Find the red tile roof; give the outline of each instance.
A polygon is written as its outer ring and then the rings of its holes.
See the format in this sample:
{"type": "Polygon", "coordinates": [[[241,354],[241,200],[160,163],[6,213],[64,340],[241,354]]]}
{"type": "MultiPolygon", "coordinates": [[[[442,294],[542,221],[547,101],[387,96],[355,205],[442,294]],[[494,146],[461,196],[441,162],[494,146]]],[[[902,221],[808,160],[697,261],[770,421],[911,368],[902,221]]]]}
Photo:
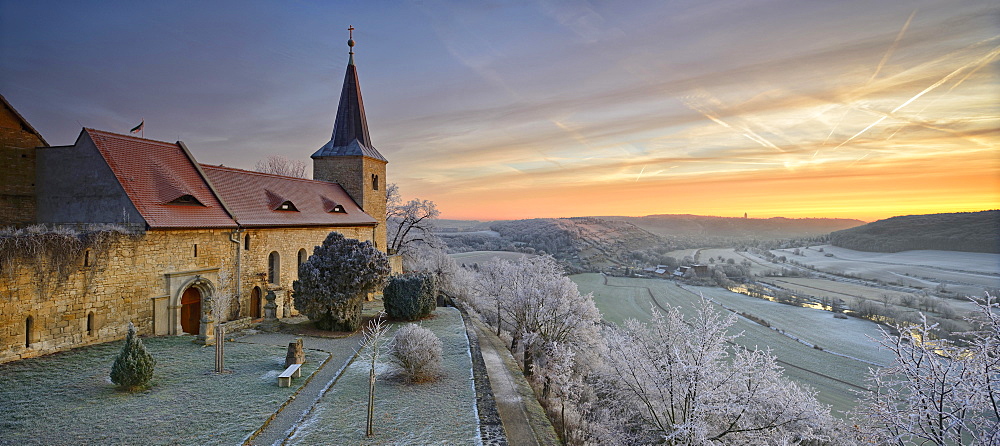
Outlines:
{"type": "Polygon", "coordinates": [[[275,226],[374,226],[377,222],[359,207],[339,184],[327,182],[255,172],[219,166],[201,164],[201,169],[205,173],[214,189],[239,224],[244,227],[275,226]],[[279,210],[280,205],[288,200],[298,211],[279,210]],[[337,205],[342,205],[344,212],[329,212],[337,205]]]}
{"type": "Polygon", "coordinates": [[[115,175],[133,204],[151,228],[234,228],[238,225],[228,214],[200,173],[194,160],[179,143],[168,143],[106,132],[87,128],[83,132],[89,136],[115,175]],[[190,195],[205,206],[191,205],[166,204],[184,195],[190,195]]]}

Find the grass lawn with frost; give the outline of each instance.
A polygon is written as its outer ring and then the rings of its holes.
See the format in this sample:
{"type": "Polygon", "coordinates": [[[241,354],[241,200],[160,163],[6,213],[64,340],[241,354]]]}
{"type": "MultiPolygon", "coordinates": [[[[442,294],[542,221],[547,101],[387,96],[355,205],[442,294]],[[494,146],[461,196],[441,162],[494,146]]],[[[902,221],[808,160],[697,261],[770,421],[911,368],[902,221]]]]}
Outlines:
{"type": "MultiPolygon", "coordinates": [[[[382,355],[376,369],[379,374],[375,394],[375,406],[374,437],[365,437],[365,430],[368,390],[369,364],[359,359],[346,368],[343,374],[290,439],[287,444],[359,444],[363,445],[406,444],[476,444],[478,439],[478,426],[468,341],[460,312],[453,308],[437,308],[432,318],[420,321],[420,325],[431,330],[441,339],[443,346],[442,369],[444,374],[433,382],[410,384],[389,377],[388,355],[382,355]]],[[[390,336],[403,324],[394,324],[390,331],[390,336]]]]}
{"type": "MultiPolygon", "coordinates": [[[[219,375],[214,373],[214,348],[191,343],[193,336],[143,338],[144,344],[157,361],[152,386],[146,390],[133,393],[120,392],[110,381],[109,376],[112,364],[124,341],[112,342],[0,365],[0,445],[157,444],[236,444],[260,426],[298,387],[278,388],[276,377],[282,369],[286,352],[283,347],[233,343],[226,343],[226,369],[233,373],[219,375]]],[[[307,350],[302,379],[295,379],[293,385],[300,386],[325,358],[325,354],[307,350]]]]}

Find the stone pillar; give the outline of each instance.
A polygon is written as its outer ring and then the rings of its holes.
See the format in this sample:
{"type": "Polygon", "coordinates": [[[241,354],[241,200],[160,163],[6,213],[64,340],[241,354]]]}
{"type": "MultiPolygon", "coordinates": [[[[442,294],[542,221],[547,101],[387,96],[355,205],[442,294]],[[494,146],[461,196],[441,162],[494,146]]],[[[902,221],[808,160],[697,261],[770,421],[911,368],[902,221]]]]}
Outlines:
{"type": "Polygon", "coordinates": [[[199,334],[196,339],[197,344],[212,345],[215,341],[215,322],[210,312],[206,311],[203,311],[203,315],[201,321],[199,329],[199,334]]]}
{"type": "Polygon", "coordinates": [[[269,290],[265,297],[266,302],[264,306],[264,316],[265,320],[273,320],[277,318],[276,309],[277,311],[276,296],[273,290],[269,290]]]}
{"type": "Polygon", "coordinates": [[[288,346],[285,363],[286,368],[293,364],[300,364],[304,363],[305,359],[303,346],[303,342],[301,338],[297,338],[294,342],[290,342],[288,346]]]}

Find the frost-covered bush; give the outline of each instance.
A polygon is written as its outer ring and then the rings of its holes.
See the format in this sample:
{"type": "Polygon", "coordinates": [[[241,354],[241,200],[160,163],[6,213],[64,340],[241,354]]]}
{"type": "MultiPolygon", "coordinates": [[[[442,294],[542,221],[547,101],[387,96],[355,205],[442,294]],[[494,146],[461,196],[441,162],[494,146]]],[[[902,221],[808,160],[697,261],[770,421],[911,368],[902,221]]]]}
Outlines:
{"type": "Polygon", "coordinates": [[[130,321],[124,346],[114,361],[110,376],[113,383],[126,390],[136,390],[146,385],[152,378],[156,361],[145,348],[141,340],[136,334],[135,326],[130,321]]]}
{"type": "Polygon", "coordinates": [[[324,330],[353,331],[359,329],[361,318],[361,304],[366,294],[382,288],[391,270],[386,255],[374,248],[371,242],[345,238],[342,234],[331,232],[324,241],[299,268],[298,280],[293,282],[295,308],[315,323],[316,327],[324,330]]]}
{"type": "Polygon", "coordinates": [[[442,342],[432,331],[414,324],[410,324],[399,329],[395,335],[391,354],[393,363],[401,368],[404,376],[412,381],[417,382],[433,380],[440,371],[442,356],[442,342]]]}
{"type": "Polygon", "coordinates": [[[390,318],[412,321],[418,319],[431,313],[436,306],[436,298],[437,290],[435,278],[432,274],[405,274],[391,278],[383,293],[383,299],[385,310],[390,318]]]}

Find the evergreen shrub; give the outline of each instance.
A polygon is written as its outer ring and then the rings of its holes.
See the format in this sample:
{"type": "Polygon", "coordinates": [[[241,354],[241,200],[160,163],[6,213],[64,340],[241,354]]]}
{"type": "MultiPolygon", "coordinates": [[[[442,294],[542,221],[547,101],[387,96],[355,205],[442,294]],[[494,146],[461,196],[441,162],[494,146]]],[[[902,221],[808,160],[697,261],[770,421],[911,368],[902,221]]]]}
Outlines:
{"type": "Polygon", "coordinates": [[[112,382],[121,388],[130,391],[142,388],[151,380],[156,362],[152,356],[145,348],[141,340],[137,335],[134,325],[130,321],[128,331],[124,346],[114,361],[110,376],[112,382]]]}
{"type": "Polygon", "coordinates": [[[409,273],[391,278],[383,293],[383,299],[385,310],[388,316],[393,319],[413,321],[430,314],[436,307],[437,286],[433,275],[420,273],[409,273]]]}

